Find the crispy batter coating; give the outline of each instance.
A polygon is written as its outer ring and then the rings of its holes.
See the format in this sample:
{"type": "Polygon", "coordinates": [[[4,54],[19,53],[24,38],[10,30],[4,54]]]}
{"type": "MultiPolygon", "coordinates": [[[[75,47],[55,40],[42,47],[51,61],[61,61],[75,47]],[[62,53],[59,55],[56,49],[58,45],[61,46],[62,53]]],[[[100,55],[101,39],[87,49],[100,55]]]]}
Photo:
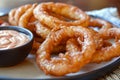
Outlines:
{"type": "Polygon", "coordinates": [[[53,28],[53,27],[61,25],[66,26],[73,26],[71,25],[75,26],[79,26],[77,25],[82,26],[87,26],[89,21],[89,17],[85,12],[74,6],[62,3],[57,3],[50,2],[46,3],[43,3],[38,5],[34,10],[34,14],[37,19],[41,22],[47,25],[51,28],[53,28]],[[61,15],[64,17],[69,18],[67,19],[71,19],[74,21],[67,21],[61,20],[58,18],[51,15],[50,13],[53,13],[61,15]]]}
{"type": "Polygon", "coordinates": [[[14,17],[17,9],[15,9],[17,8],[13,9],[9,12],[8,17],[9,17],[8,20],[10,24],[16,26],[17,24],[16,20],[15,22],[15,17],[14,17]]]}
{"type": "Polygon", "coordinates": [[[110,23],[104,20],[97,18],[90,18],[89,26],[87,27],[91,27],[95,28],[96,27],[100,29],[96,30],[100,33],[102,33],[106,30],[113,27],[114,26],[110,23]]]}
{"type": "Polygon", "coordinates": [[[32,7],[32,4],[25,4],[27,5],[20,6],[16,11],[14,16],[15,18],[16,24],[18,25],[19,20],[22,15],[30,8],[32,7]]]}
{"type": "Polygon", "coordinates": [[[28,25],[29,21],[31,17],[35,17],[33,16],[33,12],[34,8],[38,5],[37,4],[33,4],[32,7],[27,10],[26,13],[25,13],[21,16],[19,21],[18,24],[18,25],[28,29],[31,31],[35,31],[34,30],[35,27],[32,25],[28,25]]]}
{"type": "Polygon", "coordinates": [[[120,40],[119,42],[120,38],[120,28],[111,28],[109,29],[105,31],[107,32],[103,33],[102,38],[105,40],[114,39],[115,43],[113,42],[111,45],[108,41],[106,45],[106,42],[102,43],[104,44],[100,49],[96,50],[96,51],[91,61],[92,62],[94,62],[99,63],[104,61],[108,61],[114,58],[115,57],[116,57],[120,56],[120,40]]]}
{"type": "MultiPolygon", "coordinates": [[[[69,26],[71,27],[66,27],[62,29],[55,31],[51,32],[49,36],[46,39],[41,45],[37,52],[36,60],[38,65],[46,74],[50,74],[58,76],[60,76],[70,73],[76,72],[80,70],[83,66],[91,61],[92,56],[95,51],[96,48],[95,45],[94,39],[92,38],[94,34],[93,35],[92,31],[86,28],[73,26],[69,26]],[[51,53],[54,48],[55,47],[60,44],[60,43],[64,41],[64,42],[71,38],[78,37],[79,37],[82,36],[83,38],[82,51],[78,51],[78,50],[73,52],[69,52],[67,51],[63,54],[59,54],[58,57],[55,57],[51,58],[51,53]]],[[[80,45],[79,42],[78,44],[80,45]]]]}

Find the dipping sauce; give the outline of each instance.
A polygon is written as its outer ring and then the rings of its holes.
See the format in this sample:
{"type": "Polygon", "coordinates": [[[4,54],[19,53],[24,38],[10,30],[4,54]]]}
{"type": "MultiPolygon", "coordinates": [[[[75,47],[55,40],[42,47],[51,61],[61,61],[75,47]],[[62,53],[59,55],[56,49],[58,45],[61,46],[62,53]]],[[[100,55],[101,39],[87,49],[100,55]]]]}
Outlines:
{"type": "Polygon", "coordinates": [[[28,38],[30,37],[25,34],[14,30],[0,30],[0,50],[14,48],[20,46],[26,43],[31,39],[28,38]]]}

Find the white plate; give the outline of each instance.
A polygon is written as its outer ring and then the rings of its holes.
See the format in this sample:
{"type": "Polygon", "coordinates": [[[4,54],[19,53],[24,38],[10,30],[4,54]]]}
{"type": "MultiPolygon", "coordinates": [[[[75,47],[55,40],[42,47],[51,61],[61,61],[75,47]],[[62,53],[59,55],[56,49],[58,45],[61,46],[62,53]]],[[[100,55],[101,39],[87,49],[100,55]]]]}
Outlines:
{"type": "Polygon", "coordinates": [[[38,66],[36,64],[35,60],[35,56],[30,54],[26,59],[25,61],[15,66],[10,67],[6,67],[0,68],[0,75],[2,78],[6,78],[21,79],[53,79],[58,78],[56,79],[63,78],[67,78],[72,76],[73,77],[77,75],[87,74],[88,73],[96,70],[101,69],[112,64],[113,63],[119,60],[119,58],[116,58],[108,62],[104,62],[99,64],[91,63],[82,68],[79,72],[75,73],[72,73],[62,77],[55,77],[48,75],[44,74],[44,72],[38,68],[38,66]]]}

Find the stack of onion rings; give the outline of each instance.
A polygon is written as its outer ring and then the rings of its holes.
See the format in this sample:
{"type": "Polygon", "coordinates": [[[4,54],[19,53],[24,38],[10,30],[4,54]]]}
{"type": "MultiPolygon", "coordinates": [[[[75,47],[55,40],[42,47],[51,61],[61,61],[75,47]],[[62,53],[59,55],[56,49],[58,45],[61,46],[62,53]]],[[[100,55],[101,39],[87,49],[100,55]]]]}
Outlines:
{"type": "Polygon", "coordinates": [[[78,8],[69,4],[61,3],[45,2],[47,3],[33,4],[27,4],[11,10],[9,14],[9,21],[11,25],[16,25],[21,26],[28,29],[32,31],[35,37],[34,40],[33,48],[31,52],[36,54],[36,62],[41,69],[47,74],[58,76],[61,76],[65,75],[69,73],[73,73],[79,71],[82,67],[88,63],[99,63],[104,61],[108,61],[116,57],[120,56],[120,41],[119,43],[120,35],[120,28],[113,28],[113,25],[105,20],[91,17],[85,13],[85,12],[78,8]],[[109,42],[109,39],[113,39],[115,40],[113,43],[109,42]],[[54,57],[50,57],[55,53],[59,56],[54,57]],[[98,30],[93,29],[98,26],[98,30]]]}
{"type": "MultiPolygon", "coordinates": [[[[37,18],[40,22],[41,23],[45,25],[46,25],[44,29],[48,31],[49,30],[54,28],[55,27],[64,25],[62,26],[72,26],[70,25],[77,26],[88,26],[89,21],[89,17],[85,12],[78,8],[74,6],[62,3],[56,3],[50,2],[48,3],[44,3],[40,4],[35,8],[33,13],[34,13],[35,18],[37,18]],[[73,20],[71,21],[66,21],[66,18],[71,19],[73,20]]],[[[50,34],[45,32],[43,33],[42,31],[41,35],[44,37],[47,37],[42,35],[43,34],[50,34]]]]}
{"type": "Polygon", "coordinates": [[[91,18],[89,23],[89,27],[98,27],[98,32],[101,33],[102,33],[108,29],[113,27],[112,24],[104,20],[96,18],[91,18]]]}

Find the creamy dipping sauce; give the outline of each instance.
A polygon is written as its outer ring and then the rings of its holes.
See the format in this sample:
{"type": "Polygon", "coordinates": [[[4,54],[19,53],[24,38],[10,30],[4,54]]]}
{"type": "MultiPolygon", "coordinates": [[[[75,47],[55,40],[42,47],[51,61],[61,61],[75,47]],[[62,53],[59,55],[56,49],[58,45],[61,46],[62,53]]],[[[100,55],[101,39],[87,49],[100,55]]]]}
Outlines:
{"type": "Polygon", "coordinates": [[[0,30],[0,50],[14,48],[20,46],[26,43],[31,39],[28,38],[30,37],[25,34],[14,30],[0,30]]]}

